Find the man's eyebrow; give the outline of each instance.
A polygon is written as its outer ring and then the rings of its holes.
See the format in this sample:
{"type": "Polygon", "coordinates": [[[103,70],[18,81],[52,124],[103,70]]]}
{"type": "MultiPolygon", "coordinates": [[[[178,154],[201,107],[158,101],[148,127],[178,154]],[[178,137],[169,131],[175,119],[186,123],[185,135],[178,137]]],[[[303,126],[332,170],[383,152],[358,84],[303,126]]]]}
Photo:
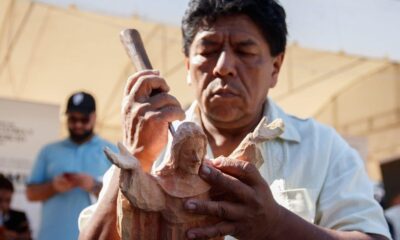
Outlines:
{"type": "Polygon", "coordinates": [[[251,39],[246,39],[246,40],[238,42],[236,45],[240,47],[248,47],[257,45],[255,41],[251,39]]]}
{"type": "Polygon", "coordinates": [[[204,38],[200,41],[201,45],[206,46],[214,46],[218,45],[218,42],[216,40],[209,38],[204,38]]]}

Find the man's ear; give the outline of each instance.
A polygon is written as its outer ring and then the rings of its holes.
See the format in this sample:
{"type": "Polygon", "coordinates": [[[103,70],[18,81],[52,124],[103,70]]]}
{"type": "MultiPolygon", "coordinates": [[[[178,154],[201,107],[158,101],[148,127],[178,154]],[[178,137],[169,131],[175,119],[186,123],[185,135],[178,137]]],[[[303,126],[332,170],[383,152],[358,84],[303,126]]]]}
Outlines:
{"type": "Polygon", "coordinates": [[[93,113],[92,113],[89,115],[90,121],[93,127],[94,128],[95,128],[97,115],[96,114],[94,111],[93,113]]]}
{"type": "Polygon", "coordinates": [[[277,56],[273,58],[273,66],[272,79],[270,88],[272,88],[276,86],[278,79],[279,74],[284,60],[285,52],[283,52],[277,55],[277,56]]]}
{"type": "Polygon", "coordinates": [[[189,58],[187,57],[186,56],[184,60],[186,69],[189,70],[190,64],[189,58]]]}
{"type": "Polygon", "coordinates": [[[187,72],[186,81],[189,86],[192,84],[192,80],[191,79],[189,70],[190,64],[189,58],[187,57],[185,57],[184,62],[185,62],[185,66],[187,70],[187,72]]]}

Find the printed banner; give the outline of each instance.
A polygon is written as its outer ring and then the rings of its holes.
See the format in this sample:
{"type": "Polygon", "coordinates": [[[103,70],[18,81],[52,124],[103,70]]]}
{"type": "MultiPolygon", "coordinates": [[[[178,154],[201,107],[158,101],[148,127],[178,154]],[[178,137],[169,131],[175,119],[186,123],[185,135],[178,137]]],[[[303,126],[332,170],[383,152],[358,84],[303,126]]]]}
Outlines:
{"type": "Polygon", "coordinates": [[[0,99],[0,173],[4,175],[13,182],[15,190],[12,203],[13,208],[24,211],[28,216],[33,234],[33,236],[36,236],[40,221],[40,204],[28,202],[25,195],[25,183],[40,149],[46,144],[59,138],[59,106],[53,105],[34,103],[3,99],[0,99]]]}

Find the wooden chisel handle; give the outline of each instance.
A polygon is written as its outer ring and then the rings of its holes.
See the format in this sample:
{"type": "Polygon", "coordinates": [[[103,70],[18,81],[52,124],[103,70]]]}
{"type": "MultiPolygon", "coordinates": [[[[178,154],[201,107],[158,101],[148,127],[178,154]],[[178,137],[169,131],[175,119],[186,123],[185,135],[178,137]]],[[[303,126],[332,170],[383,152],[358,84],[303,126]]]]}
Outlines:
{"type": "Polygon", "coordinates": [[[149,60],[139,33],[136,29],[126,29],[120,32],[120,38],[133,64],[138,71],[143,70],[151,70],[152,66],[149,60]]]}
{"type": "MultiPolygon", "coordinates": [[[[144,70],[149,70],[153,69],[145,49],[141,38],[139,32],[135,29],[125,29],[120,32],[120,37],[121,41],[125,48],[128,55],[131,60],[137,71],[144,70]]],[[[171,123],[169,123],[169,129],[173,137],[175,135],[175,131],[171,123]]],[[[159,89],[154,89],[150,95],[153,96],[161,92],[159,89]]]]}

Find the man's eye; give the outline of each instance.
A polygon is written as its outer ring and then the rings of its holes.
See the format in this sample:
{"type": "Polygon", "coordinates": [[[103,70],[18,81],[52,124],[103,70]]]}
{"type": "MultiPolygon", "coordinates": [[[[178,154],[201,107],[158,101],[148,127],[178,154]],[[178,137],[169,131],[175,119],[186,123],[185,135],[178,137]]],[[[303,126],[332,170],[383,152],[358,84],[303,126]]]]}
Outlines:
{"type": "Polygon", "coordinates": [[[217,46],[211,45],[213,46],[203,46],[199,47],[198,52],[200,54],[204,56],[208,56],[210,55],[217,54],[219,52],[219,48],[217,46]]]}
{"type": "Polygon", "coordinates": [[[238,50],[237,53],[238,55],[246,57],[251,57],[256,55],[255,53],[250,51],[238,50]]]}
{"type": "Polygon", "coordinates": [[[207,51],[203,51],[199,53],[203,56],[212,56],[217,54],[219,52],[215,50],[209,50],[207,51]]]}

